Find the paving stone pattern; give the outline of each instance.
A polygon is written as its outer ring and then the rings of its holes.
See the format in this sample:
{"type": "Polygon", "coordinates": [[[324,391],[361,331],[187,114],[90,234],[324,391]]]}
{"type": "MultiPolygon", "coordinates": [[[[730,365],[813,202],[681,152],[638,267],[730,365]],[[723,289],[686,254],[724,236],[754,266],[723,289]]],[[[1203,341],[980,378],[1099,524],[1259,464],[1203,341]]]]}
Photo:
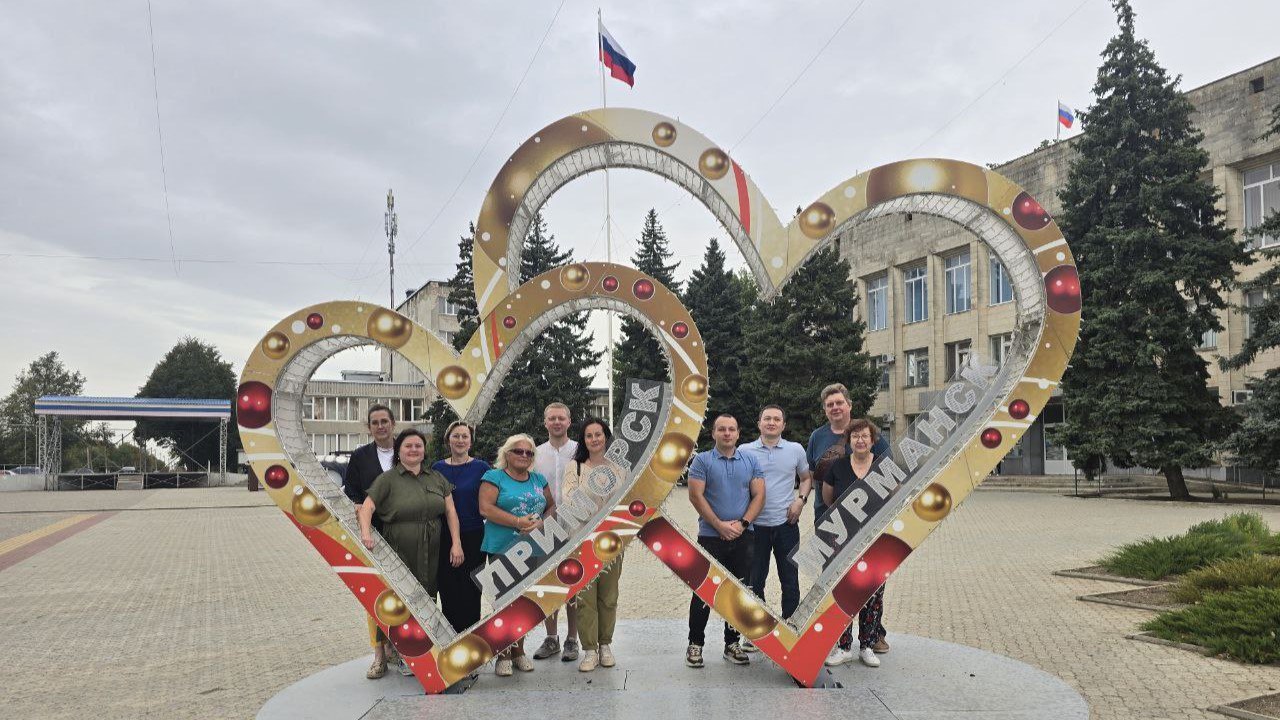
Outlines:
{"type": "MultiPolygon", "coordinates": [[[[13,537],[76,512],[111,508],[122,512],[0,573],[0,648],[6,717],[249,718],[275,693],[303,677],[367,653],[365,627],[355,600],[264,494],[233,488],[65,493],[6,493],[0,512],[0,538],[13,537]]],[[[944,639],[1006,655],[1061,677],[1086,696],[1097,719],[1219,718],[1203,708],[1280,688],[1280,668],[1248,666],[1124,639],[1151,612],[1076,601],[1076,595],[1124,588],[1112,583],[1052,576],[1052,570],[1086,565],[1113,545],[1144,536],[1178,533],[1193,523],[1241,509],[1192,504],[1067,498],[1040,494],[990,492],[973,495],[892,578],[887,595],[886,626],[893,631],[944,639]]],[[[666,569],[644,551],[628,554],[622,580],[621,618],[680,618],[689,598],[666,569]]],[[[679,525],[690,528],[695,518],[681,489],[670,498],[669,513],[679,525]]],[[[1280,528],[1280,509],[1260,509],[1273,528],[1280,528]]],[[[682,663],[682,647],[672,647],[672,664],[682,663]]],[[[892,652],[881,669],[867,672],[893,672],[892,652]]],[[[767,595],[778,602],[776,580],[767,595]]]]}

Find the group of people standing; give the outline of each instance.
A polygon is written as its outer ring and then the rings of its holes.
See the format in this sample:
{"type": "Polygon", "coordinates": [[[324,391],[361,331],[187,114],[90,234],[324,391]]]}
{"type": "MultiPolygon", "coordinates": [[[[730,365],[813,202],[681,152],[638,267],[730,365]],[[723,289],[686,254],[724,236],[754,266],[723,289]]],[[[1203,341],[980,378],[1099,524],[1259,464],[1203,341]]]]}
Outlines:
{"type": "MultiPolygon", "coordinates": [[[[604,455],[613,433],[599,417],[583,420],[576,440],[568,438],[572,420],[568,406],[554,402],[543,410],[547,441],[539,445],[526,433],[506,438],[492,465],[471,455],[474,429],[464,421],[452,422],[444,433],[450,456],[426,466],[426,437],[413,427],[396,434],[394,413],[384,404],[371,405],[366,419],[373,441],[351,453],[343,489],[357,507],[362,543],[372,550],[376,528],[427,592],[440,601],[443,615],[454,629],[463,632],[481,619],[481,593],[472,572],[543,526],[543,519],[580,490],[589,472],[605,466],[620,478],[628,472],[604,455]]],[[[759,439],[739,447],[739,423],[732,415],[718,415],[713,423],[714,448],[695,455],[689,470],[689,499],[699,516],[698,544],[763,599],[772,556],[781,585],[783,619],[795,613],[800,597],[797,566],[788,558],[800,543],[799,519],[810,496],[814,494],[815,522],[852,483],[866,476],[888,448],[871,421],[852,418],[849,394],[842,384],[825,387],[820,397],[828,422],[813,432],[807,447],[781,438],[786,426],[786,410],[774,404],[762,408],[758,418],[759,439]]],[[[612,648],[623,559],[620,555],[565,607],[565,642],[559,641],[558,611],[545,620],[546,638],[532,656],[539,660],[558,656],[585,672],[617,664],[612,648]]],[[[859,659],[874,668],[888,647],[882,622],[883,587],[860,612],[858,623],[859,659]]],[[[686,666],[700,669],[710,608],[694,594],[690,603],[686,666]]],[[[412,673],[370,617],[369,633],[374,655],[366,677],[380,679],[393,663],[406,676],[412,673]]],[[[535,670],[520,641],[498,655],[494,669],[500,677],[535,670]]],[[[725,622],[723,658],[745,666],[754,647],[725,622]]],[[[852,661],[853,626],[849,626],[825,662],[830,666],[852,661]]]]}
{"type": "MultiPolygon", "coordinates": [[[[696,454],[689,469],[689,499],[699,515],[698,544],[759,597],[763,599],[772,556],[778,571],[783,619],[789,619],[800,603],[798,568],[789,558],[800,542],[799,518],[813,493],[815,530],[828,507],[855,483],[871,472],[877,459],[887,454],[889,448],[872,421],[851,417],[851,402],[846,386],[837,383],[825,387],[819,396],[828,422],[812,432],[807,447],[781,437],[786,427],[786,411],[778,405],[766,405],[758,415],[759,439],[739,446],[740,426],[734,415],[724,414],[714,418],[712,432],[715,448],[696,454]]],[[[866,666],[879,667],[878,655],[890,651],[883,622],[883,585],[858,614],[858,657],[866,666]]],[[[690,600],[686,666],[703,668],[703,648],[710,609],[695,593],[690,600]]],[[[738,665],[747,665],[756,647],[725,622],[723,659],[738,665]]],[[[825,662],[833,667],[854,659],[852,626],[846,628],[825,662]]]]}
{"type": "MultiPolygon", "coordinates": [[[[504,440],[493,465],[471,456],[474,429],[464,421],[453,421],[444,433],[450,456],[425,467],[426,438],[413,427],[396,434],[394,413],[385,405],[371,405],[366,419],[373,441],[352,453],[343,482],[344,492],[357,505],[362,545],[372,550],[375,528],[431,596],[438,597],[444,617],[456,631],[467,630],[481,619],[481,590],[471,575],[476,569],[541,527],[546,516],[580,489],[589,472],[607,465],[617,477],[626,476],[626,471],[604,455],[613,434],[605,421],[592,417],[582,423],[577,441],[569,439],[570,411],[563,403],[552,403],[543,412],[548,441],[538,446],[528,434],[516,434],[504,440]]],[[[567,661],[581,658],[579,669],[585,672],[617,663],[611,650],[622,561],[619,557],[589,587],[578,595],[566,612],[568,636],[562,650],[557,636],[557,613],[546,619],[548,637],[534,657],[541,659],[560,653],[567,661]]],[[[375,655],[365,677],[377,680],[394,663],[405,676],[412,673],[371,617],[368,630],[375,655]]],[[[521,641],[498,655],[495,674],[509,677],[515,668],[528,673],[534,669],[521,641]]]]}

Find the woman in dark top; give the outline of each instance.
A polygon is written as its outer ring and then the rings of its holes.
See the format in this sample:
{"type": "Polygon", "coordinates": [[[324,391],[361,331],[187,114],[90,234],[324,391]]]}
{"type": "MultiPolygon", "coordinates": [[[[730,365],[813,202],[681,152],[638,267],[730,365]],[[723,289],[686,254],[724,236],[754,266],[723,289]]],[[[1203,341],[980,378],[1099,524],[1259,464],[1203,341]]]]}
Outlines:
{"type": "MultiPolygon", "coordinates": [[[[407,429],[396,436],[394,466],[375,479],[358,511],[362,545],[373,550],[372,521],[375,514],[381,522],[380,534],[427,592],[434,596],[437,591],[437,573],[441,551],[441,519],[445,520],[450,530],[451,541],[447,555],[448,565],[460,566],[465,558],[459,539],[459,522],[452,498],[453,487],[439,472],[423,466],[425,454],[425,437],[417,429],[407,429]]],[[[412,674],[402,662],[400,670],[405,674],[412,674]]]]}
{"type": "MultiPolygon", "coordinates": [[[[872,451],[879,438],[878,428],[865,418],[851,421],[841,443],[850,450],[846,457],[824,458],[818,469],[822,498],[827,507],[832,507],[843,494],[872,471],[878,458],[872,451]]],[[[882,585],[859,612],[858,625],[859,648],[858,657],[868,667],[877,667],[881,664],[876,652],[887,652],[888,648],[882,623],[884,586],[882,585]]],[[[844,632],[826,660],[826,664],[833,666],[851,661],[854,656],[852,650],[852,624],[844,632]]]]}
{"type": "Polygon", "coordinates": [[[453,536],[451,532],[442,538],[438,578],[441,605],[444,615],[454,629],[460,632],[479,622],[481,610],[481,590],[472,578],[472,572],[484,564],[484,557],[480,548],[484,535],[484,520],[479,511],[478,498],[481,478],[491,467],[487,462],[470,456],[473,440],[473,429],[467,422],[459,420],[450,424],[444,436],[451,455],[433,464],[432,469],[442,474],[454,487],[452,495],[459,522],[460,540],[465,561],[456,567],[447,562],[453,536]]]}

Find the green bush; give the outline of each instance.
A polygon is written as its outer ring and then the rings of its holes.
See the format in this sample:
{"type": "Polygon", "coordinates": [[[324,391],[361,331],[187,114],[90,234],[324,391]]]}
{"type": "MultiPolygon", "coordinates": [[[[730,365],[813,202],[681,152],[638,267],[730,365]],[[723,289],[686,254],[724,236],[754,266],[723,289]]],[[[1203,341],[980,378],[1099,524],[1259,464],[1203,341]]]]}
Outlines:
{"type": "Polygon", "coordinates": [[[1237,513],[1218,520],[1205,521],[1192,526],[1185,534],[1162,538],[1149,538],[1123,545],[1098,562],[1111,573],[1124,576],[1156,580],[1204,567],[1221,560],[1245,557],[1259,552],[1262,547],[1279,546],[1260,516],[1255,513],[1237,513]]]}
{"type": "Polygon", "coordinates": [[[1207,567],[1188,572],[1173,589],[1173,598],[1184,603],[1199,603],[1207,593],[1231,591],[1251,587],[1280,588],[1280,557],[1254,555],[1247,557],[1220,561],[1207,567]]]}
{"type": "Polygon", "coordinates": [[[1280,662],[1280,588],[1253,587],[1227,592],[1206,594],[1201,603],[1184,609],[1166,612],[1143,624],[1142,628],[1163,639],[1196,644],[1245,662],[1256,663],[1280,662]]]}

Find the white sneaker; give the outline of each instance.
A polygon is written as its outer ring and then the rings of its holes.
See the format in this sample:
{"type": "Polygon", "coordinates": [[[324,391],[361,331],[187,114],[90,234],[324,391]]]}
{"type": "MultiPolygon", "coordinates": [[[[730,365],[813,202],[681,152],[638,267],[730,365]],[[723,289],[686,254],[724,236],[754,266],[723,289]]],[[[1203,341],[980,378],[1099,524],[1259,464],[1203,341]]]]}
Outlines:
{"type": "Polygon", "coordinates": [[[510,677],[513,673],[513,661],[509,658],[505,657],[501,657],[496,661],[495,674],[500,677],[510,677]]]}
{"type": "Polygon", "coordinates": [[[602,667],[611,668],[616,665],[616,659],[612,652],[610,644],[601,644],[598,650],[599,662],[602,667]]]}
{"type": "Polygon", "coordinates": [[[591,672],[595,670],[599,662],[599,654],[594,650],[584,650],[582,654],[582,658],[577,669],[581,672],[591,672]]]}
{"type": "Polygon", "coordinates": [[[881,663],[880,659],[870,647],[864,647],[859,652],[859,658],[863,664],[869,667],[879,667],[881,663]]]}
{"type": "Polygon", "coordinates": [[[830,652],[825,661],[826,666],[836,666],[848,663],[852,660],[852,652],[836,646],[830,652]]]}
{"type": "Polygon", "coordinates": [[[750,653],[760,652],[759,650],[749,639],[742,638],[739,643],[740,649],[745,652],[750,653]]]}

